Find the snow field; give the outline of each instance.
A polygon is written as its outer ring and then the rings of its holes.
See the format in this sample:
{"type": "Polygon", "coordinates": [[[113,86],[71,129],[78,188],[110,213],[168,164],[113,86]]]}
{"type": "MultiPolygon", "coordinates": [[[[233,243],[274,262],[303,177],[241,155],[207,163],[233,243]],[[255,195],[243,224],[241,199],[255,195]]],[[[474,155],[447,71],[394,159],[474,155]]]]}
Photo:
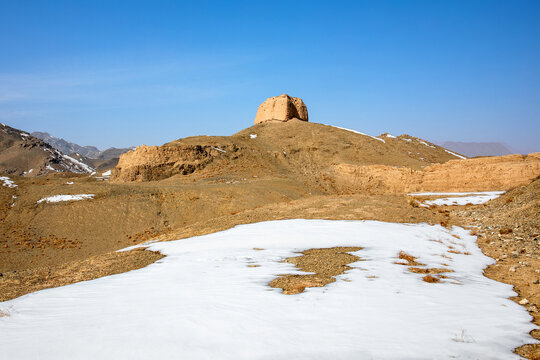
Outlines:
{"type": "Polygon", "coordinates": [[[518,359],[511,349],[534,340],[527,333],[535,327],[525,309],[507,298],[515,294],[510,286],[483,277],[482,269],[494,261],[483,255],[468,231],[455,227],[451,230],[425,224],[400,224],[365,221],[285,220],[244,225],[222,232],[181,240],[150,244],[147,249],[161,252],[168,256],[142,269],[34,293],[0,304],[0,311],[9,314],[0,319],[2,353],[6,358],[29,359],[39,358],[116,359],[180,358],[185,359],[425,359],[461,358],[518,359]],[[350,264],[354,269],[338,277],[336,282],[321,288],[309,288],[299,295],[286,295],[266,285],[279,274],[299,273],[292,264],[280,262],[300,250],[336,246],[360,246],[364,249],[354,253],[364,260],[350,264]],[[406,266],[395,264],[400,250],[415,256],[428,267],[448,268],[454,271],[442,283],[432,284],[421,281],[422,275],[411,273],[406,266]],[[448,253],[449,246],[472,255],[448,253]]]}

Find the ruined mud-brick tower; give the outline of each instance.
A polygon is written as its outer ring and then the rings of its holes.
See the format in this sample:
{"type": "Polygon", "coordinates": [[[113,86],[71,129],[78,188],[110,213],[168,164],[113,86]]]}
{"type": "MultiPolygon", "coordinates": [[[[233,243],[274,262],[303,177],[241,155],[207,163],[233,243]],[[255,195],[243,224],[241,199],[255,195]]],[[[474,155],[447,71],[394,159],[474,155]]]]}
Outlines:
{"type": "Polygon", "coordinates": [[[293,119],[297,119],[305,121],[308,121],[308,115],[307,108],[301,98],[292,97],[286,94],[269,98],[260,105],[257,112],[254,123],[256,124],[269,121],[282,121],[284,122],[293,119]]]}

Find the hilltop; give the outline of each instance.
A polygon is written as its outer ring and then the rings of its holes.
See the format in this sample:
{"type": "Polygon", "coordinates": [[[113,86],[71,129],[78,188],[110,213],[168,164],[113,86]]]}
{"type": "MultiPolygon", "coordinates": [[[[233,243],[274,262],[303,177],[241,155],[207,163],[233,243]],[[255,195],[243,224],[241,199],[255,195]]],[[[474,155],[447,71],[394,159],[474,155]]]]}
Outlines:
{"type": "Polygon", "coordinates": [[[194,179],[204,179],[222,175],[244,177],[273,175],[302,178],[302,181],[322,181],[318,179],[335,165],[342,164],[369,165],[382,165],[404,167],[417,170],[435,163],[441,163],[462,157],[421,139],[405,135],[395,138],[385,136],[377,137],[370,136],[351,130],[293,119],[286,122],[274,121],[259,123],[230,136],[204,136],[190,137],[173,141],[160,146],[141,146],[122,155],[116,168],[113,172],[113,180],[122,181],[146,181],[159,180],[175,176],[182,176],[194,179]]]}

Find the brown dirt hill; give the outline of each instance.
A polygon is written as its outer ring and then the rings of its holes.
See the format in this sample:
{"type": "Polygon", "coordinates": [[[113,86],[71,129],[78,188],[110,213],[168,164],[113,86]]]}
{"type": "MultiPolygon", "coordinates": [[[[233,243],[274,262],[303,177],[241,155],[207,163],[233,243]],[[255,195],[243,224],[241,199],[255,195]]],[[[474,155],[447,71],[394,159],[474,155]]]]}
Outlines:
{"type": "Polygon", "coordinates": [[[23,131],[8,126],[4,124],[0,124],[0,173],[11,175],[28,176],[39,176],[48,174],[54,172],[62,172],[85,173],[91,170],[88,166],[68,156],[64,155],[43,141],[23,131]]]}
{"type": "Polygon", "coordinates": [[[296,179],[300,183],[316,183],[321,189],[331,190],[333,180],[328,176],[332,174],[334,166],[342,164],[357,165],[386,165],[418,170],[433,163],[441,163],[457,158],[440,147],[424,142],[395,140],[393,142],[326,125],[294,120],[285,122],[267,122],[255,125],[228,137],[217,137],[201,136],[184,138],[159,146],[142,146],[122,155],[112,177],[112,181],[148,181],[164,179],[173,176],[180,177],[187,181],[213,178],[226,174],[230,177],[242,178],[280,176],[296,179]]]}

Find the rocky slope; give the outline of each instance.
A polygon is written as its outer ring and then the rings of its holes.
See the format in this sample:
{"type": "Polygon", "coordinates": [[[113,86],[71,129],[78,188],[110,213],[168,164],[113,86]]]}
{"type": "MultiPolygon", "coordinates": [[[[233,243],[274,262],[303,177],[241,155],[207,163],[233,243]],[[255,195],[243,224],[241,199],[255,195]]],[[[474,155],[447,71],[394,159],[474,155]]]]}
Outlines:
{"type": "Polygon", "coordinates": [[[63,154],[42,140],[35,137],[25,132],[8,126],[4,124],[0,124],[0,173],[23,176],[37,176],[57,172],[88,173],[94,170],[91,167],[69,156],[63,154]]]}
{"type": "MultiPolygon", "coordinates": [[[[456,207],[449,212],[451,223],[460,226],[468,226],[478,237],[478,243],[485,254],[495,259],[496,263],[486,268],[485,273],[490,278],[513,285],[517,295],[513,300],[525,307],[532,317],[535,324],[540,325],[540,176],[528,184],[517,187],[502,196],[483,205],[463,207],[456,207]]],[[[540,359],[540,343],[524,345],[515,352],[523,357],[531,359],[540,359]]],[[[540,329],[531,331],[532,336],[540,340],[540,329]]]]}
{"type": "Polygon", "coordinates": [[[55,137],[46,132],[34,132],[30,135],[41,139],[59,151],[64,154],[78,154],[87,158],[105,160],[110,160],[118,157],[122,154],[133,149],[129,148],[116,148],[112,147],[102,151],[93,146],[83,146],[64,140],[64,139],[55,137]]]}

